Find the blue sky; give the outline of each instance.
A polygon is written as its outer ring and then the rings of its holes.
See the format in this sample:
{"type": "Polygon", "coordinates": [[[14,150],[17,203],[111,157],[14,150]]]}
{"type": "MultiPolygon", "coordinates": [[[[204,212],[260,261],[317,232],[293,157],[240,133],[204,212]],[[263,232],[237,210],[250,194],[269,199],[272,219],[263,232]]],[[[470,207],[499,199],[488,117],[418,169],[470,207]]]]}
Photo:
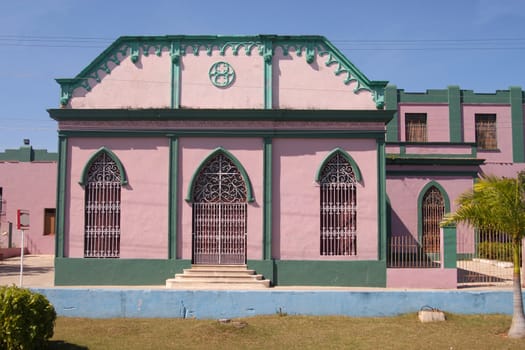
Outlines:
{"type": "Polygon", "coordinates": [[[34,148],[57,151],[56,123],[50,119],[46,110],[59,107],[59,86],[53,79],[74,77],[114,40],[123,35],[208,34],[318,34],[328,38],[371,80],[386,80],[407,91],[423,92],[427,89],[438,89],[453,85],[479,92],[492,92],[517,85],[525,88],[525,0],[450,0],[428,1],[417,0],[375,1],[334,0],[330,1],[291,0],[224,0],[220,1],[178,0],[143,1],[95,0],[86,1],[62,0],[2,0],[0,6],[0,150],[18,148],[24,138],[29,138],[34,148]]]}

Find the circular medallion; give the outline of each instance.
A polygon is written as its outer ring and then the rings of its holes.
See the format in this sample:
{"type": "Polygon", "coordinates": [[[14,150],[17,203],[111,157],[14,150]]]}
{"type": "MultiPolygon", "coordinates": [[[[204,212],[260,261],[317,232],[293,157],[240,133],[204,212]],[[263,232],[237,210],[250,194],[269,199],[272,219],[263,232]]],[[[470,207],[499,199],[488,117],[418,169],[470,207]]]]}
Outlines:
{"type": "Polygon", "coordinates": [[[214,86],[222,88],[230,86],[234,82],[235,78],[235,72],[231,65],[225,62],[220,61],[215,63],[210,67],[209,74],[210,80],[214,86]]]}

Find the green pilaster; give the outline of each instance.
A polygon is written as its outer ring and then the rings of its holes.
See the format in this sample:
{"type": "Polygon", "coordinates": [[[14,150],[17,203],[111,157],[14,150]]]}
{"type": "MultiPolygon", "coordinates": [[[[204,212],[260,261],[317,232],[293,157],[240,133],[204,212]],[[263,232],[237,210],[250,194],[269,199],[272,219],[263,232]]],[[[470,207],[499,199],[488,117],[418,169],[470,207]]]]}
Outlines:
{"type": "Polygon", "coordinates": [[[443,228],[443,238],[444,242],[443,246],[444,252],[444,263],[443,268],[456,268],[457,254],[457,248],[456,227],[454,226],[447,226],[443,228]]]}
{"type": "Polygon", "coordinates": [[[517,163],[521,163],[525,162],[524,146],[523,113],[523,95],[521,87],[510,87],[510,101],[511,109],[512,129],[513,151],[513,161],[517,163]]]}
{"type": "Polygon", "coordinates": [[[263,211],[263,260],[270,260],[272,257],[272,138],[264,138],[263,173],[264,179],[263,202],[264,200],[263,211]]]}
{"type": "Polygon", "coordinates": [[[64,230],[65,224],[66,181],[67,177],[66,171],[67,167],[67,137],[59,134],[58,149],[58,161],[57,168],[58,166],[57,187],[56,212],[55,241],[55,257],[64,257],[64,244],[65,234],[64,230]]]}
{"type": "Polygon", "coordinates": [[[180,108],[180,65],[181,49],[181,45],[180,40],[176,40],[171,43],[171,49],[170,53],[172,65],[171,84],[171,108],[177,109],[180,108]]]}
{"type": "Polygon", "coordinates": [[[178,162],[178,138],[170,135],[169,162],[169,190],[168,209],[169,213],[168,224],[169,228],[168,229],[169,233],[168,240],[168,259],[177,259],[177,238],[178,216],[178,162]]]}
{"type": "Polygon", "coordinates": [[[272,63],[273,57],[273,36],[263,36],[263,49],[264,71],[264,109],[273,109],[273,93],[272,89],[273,79],[273,67],[272,63]]]}
{"type": "Polygon", "coordinates": [[[377,139],[377,148],[378,170],[378,259],[382,261],[386,260],[387,239],[386,222],[386,177],[385,154],[385,143],[384,139],[377,139]]]}
{"type": "Polygon", "coordinates": [[[448,95],[449,117],[449,122],[450,142],[460,142],[462,141],[461,102],[461,94],[459,86],[448,86],[448,95]]]}
{"type": "Polygon", "coordinates": [[[385,110],[397,111],[393,115],[393,119],[386,125],[387,131],[386,138],[388,142],[395,142],[399,140],[398,122],[398,111],[397,113],[398,105],[398,93],[396,85],[388,85],[385,90],[385,110]]]}

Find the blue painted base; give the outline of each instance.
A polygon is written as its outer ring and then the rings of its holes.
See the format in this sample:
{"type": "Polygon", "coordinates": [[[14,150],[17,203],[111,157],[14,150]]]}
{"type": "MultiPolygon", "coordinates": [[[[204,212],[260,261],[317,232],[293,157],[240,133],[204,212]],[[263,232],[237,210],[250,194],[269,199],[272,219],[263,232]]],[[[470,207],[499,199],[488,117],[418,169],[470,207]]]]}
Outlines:
{"type": "Polygon", "coordinates": [[[187,318],[210,319],[245,317],[274,314],[280,310],[291,315],[339,315],[363,317],[391,316],[419,311],[423,306],[430,306],[446,312],[462,314],[512,314],[512,291],[397,291],[377,290],[371,291],[323,290],[294,291],[273,289],[258,291],[228,291],[222,290],[212,291],[200,290],[196,291],[174,290],[102,289],[33,289],[46,296],[54,306],[58,316],[96,318],[187,318]]]}

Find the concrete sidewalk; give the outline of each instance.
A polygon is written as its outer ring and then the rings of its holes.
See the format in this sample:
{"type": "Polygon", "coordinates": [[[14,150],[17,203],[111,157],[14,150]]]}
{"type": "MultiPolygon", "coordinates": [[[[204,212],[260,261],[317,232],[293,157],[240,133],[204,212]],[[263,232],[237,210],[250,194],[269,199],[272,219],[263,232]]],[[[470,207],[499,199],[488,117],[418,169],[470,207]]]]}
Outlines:
{"type": "MultiPolygon", "coordinates": [[[[24,255],[23,280],[23,287],[29,287],[48,288],[54,286],[54,255],[24,255]]],[[[12,257],[0,261],[0,285],[19,285],[20,279],[20,257],[12,257]]]]}

